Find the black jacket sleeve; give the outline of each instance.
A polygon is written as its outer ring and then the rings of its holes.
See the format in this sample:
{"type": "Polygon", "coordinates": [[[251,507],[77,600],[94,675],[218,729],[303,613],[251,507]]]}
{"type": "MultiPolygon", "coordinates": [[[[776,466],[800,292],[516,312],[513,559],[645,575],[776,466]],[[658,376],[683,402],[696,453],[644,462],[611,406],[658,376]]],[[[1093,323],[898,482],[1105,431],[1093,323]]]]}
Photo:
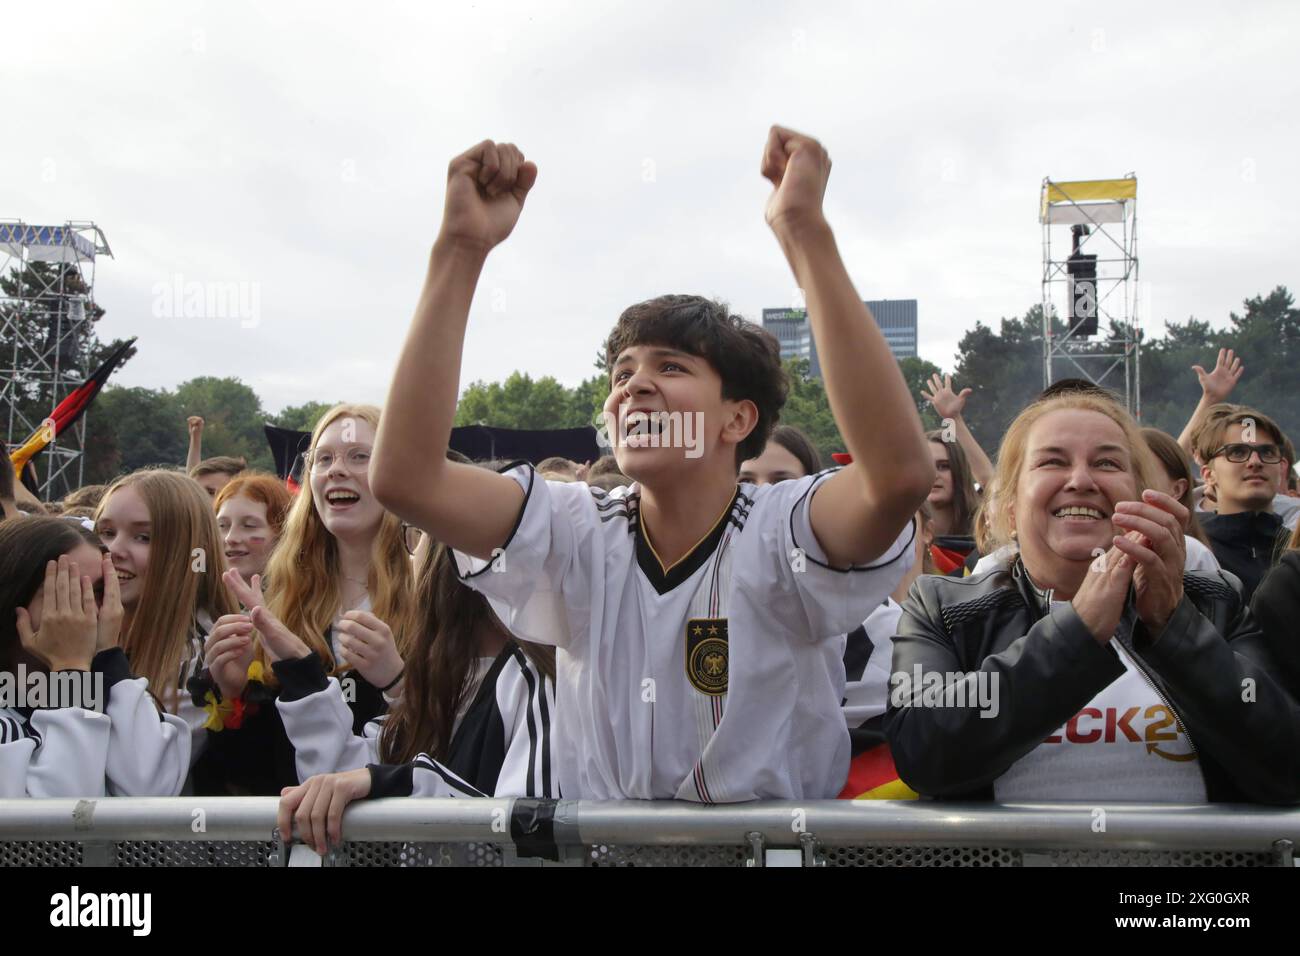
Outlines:
{"type": "MultiPolygon", "coordinates": [[[[1004,650],[984,658],[980,665],[997,706],[984,710],[976,706],[925,706],[914,680],[917,673],[943,675],[964,670],[942,614],[940,582],[923,576],[916,580],[905,603],[894,645],[886,734],[900,778],[920,794],[935,796],[962,794],[988,785],[1064,723],[1100,691],[1125,671],[1116,652],[1097,642],[1070,606],[1056,606],[1004,650]]],[[[970,671],[963,680],[977,682],[978,672],[970,671]]],[[[967,703],[978,699],[968,686],[967,703]]]]}
{"type": "Polygon", "coordinates": [[[1272,657],[1278,668],[1277,677],[1293,697],[1300,701],[1300,550],[1290,550],[1283,553],[1278,564],[1269,572],[1252,597],[1251,608],[1272,657]]]}
{"type": "Polygon", "coordinates": [[[1163,681],[1198,750],[1228,772],[1235,786],[1253,801],[1284,804],[1300,801],[1300,707],[1274,676],[1279,668],[1269,652],[1268,643],[1247,607],[1237,601],[1230,621],[1221,630],[1195,607],[1187,594],[1155,642],[1144,642],[1141,626],[1135,633],[1135,648],[1163,681]]]}

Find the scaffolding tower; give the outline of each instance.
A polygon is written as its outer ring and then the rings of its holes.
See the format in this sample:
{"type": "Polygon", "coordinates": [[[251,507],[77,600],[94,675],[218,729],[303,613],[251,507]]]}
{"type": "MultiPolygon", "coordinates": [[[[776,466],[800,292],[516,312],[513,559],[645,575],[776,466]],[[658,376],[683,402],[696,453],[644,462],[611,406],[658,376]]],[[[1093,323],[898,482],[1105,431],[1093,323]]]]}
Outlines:
{"type": "Polygon", "coordinates": [[[1129,411],[1140,420],[1140,329],[1138,311],[1138,270],[1136,216],[1136,176],[1132,173],[1121,179],[1061,182],[1043,179],[1040,204],[1043,256],[1042,273],[1043,371],[1045,387],[1060,378],[1077,377],[1121,393],[1129,411]],[[1063,226],[1069,226],[1072,241],[1067,246],[1063,226]]]}
{"type": "MultiPolygon", "coordinates": [[[[102,230],[93,222],[71,221],[55,226],[33,226],[19,220],[0,220],[0,411],[5,427],[6,455],[40,428],[52,410],[88,376],[88,347],[95,318],[102,313],[95,304],[93,289],[97,257],[112,254],[102,230]]],[[[76,425],[47,444],[44,473],[39,478],[39,497],[47,501],[62,497],[82,484],[87,417],[83,414],[76,425]]]]}

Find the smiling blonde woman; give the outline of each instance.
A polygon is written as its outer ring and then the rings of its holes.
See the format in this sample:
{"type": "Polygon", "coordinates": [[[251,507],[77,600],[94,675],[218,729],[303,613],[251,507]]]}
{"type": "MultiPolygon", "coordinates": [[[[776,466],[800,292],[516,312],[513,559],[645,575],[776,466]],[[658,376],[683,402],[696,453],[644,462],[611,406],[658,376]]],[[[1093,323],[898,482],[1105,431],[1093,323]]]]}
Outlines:
{"type": "Polygon", "coordinates": [[[1014,555],[1010,568],[967,579],[921,576],[908,596],[895,640],[887,734],[901,778],[922,795],[999,801],[1108,799],[1190,803],[1241,800],[1288,804],[1300,800],[1300,708],[1274,677],[1275,664],[1241,597],[1239,581],[1229,575],[1184,571],[1183,505],[1152,488],[1158,466],[1128,412],[1102,396],[1068,394],[1037,402],[1011,423],[1000,450],[987,531],[992,546],[1011,545],[1014,555]]]}

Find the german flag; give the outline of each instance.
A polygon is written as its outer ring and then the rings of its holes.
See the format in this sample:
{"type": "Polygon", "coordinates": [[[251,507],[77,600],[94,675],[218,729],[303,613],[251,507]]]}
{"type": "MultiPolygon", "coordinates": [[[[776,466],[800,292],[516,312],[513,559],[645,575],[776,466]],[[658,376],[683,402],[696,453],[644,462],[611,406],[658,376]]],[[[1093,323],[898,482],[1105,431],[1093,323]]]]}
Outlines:
{"type": "Polygon", "coordinates": [[[930,555],[937,573],[951,576],[964,577],[970,573],[965,566],[968,558],[975,547],[974,538],[964,535],[936,536],[930,548],[930,555]]]}
{"type": "Polygon", "coordinates": [[[133,337],[118,348],[79,386],[61,401],[36,431],[19,447],[9,454],[17,475],[21,475],[28,462],[58,436],[74,425],[99,393],[112,373],[121,364],[136,341],[133,337]]]}
{"type": "Polygon", "coordinates": [[[901,780],[895,767],[889,747],[884,738],[883,715],[867,721],[861,727],[850,730],[852,753],[850,767],[846,782],[837,799],[864,799],[917,800],[920,796],[901,780]]]}

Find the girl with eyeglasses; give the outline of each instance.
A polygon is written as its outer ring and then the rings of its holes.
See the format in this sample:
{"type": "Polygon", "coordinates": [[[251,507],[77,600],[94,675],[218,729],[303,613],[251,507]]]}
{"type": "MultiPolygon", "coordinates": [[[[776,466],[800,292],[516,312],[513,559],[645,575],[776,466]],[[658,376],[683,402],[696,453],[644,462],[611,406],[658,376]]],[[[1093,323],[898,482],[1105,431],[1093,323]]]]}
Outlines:
{"type": "Polygon", "coordinates": [[[274,795],[298,782],[293,749],[275,704],[291,687],[337,677],[358,730],[387,710],[388,702],[400,694],[406,643],[413,630],[415,607],[412,573],[400,520],[382,507],[371,492],[367,471],[381,411],[372,405],[339,404],[318,421],[306,457],[307,477],[289,512],[285,528],[267,564],[265,597],[258,574],[249,580],[233,570],[226,580],[246,610],[218,620],[206,647],[206,662],[213,688],[210,706],[214,742],[197,781],[202,791],[274,795]],[[282,627],[292,638],[290,650],[265,639],[267,627],[282,627]]]}

